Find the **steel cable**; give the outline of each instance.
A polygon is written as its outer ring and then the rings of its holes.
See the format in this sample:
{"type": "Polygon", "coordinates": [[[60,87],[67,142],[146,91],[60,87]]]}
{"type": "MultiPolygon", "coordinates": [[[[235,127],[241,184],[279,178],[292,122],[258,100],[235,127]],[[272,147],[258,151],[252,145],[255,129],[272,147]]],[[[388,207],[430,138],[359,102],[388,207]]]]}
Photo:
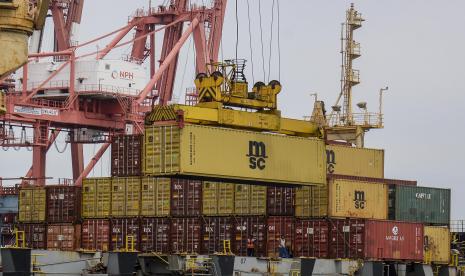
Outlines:
{"type": "Polygon", "coordinates": [[[252,77],[253,83],[255,83],[254,70],[253,53],[252,41],[251,26],[250,13],[250,9],[249,0],[247,0],[247,6],[248,24],[249,39],[250,57],[252,73],[252,77]]]}
{"type": "Polygon", "coordinates": [[[263,80],[265,80],[266,74],[265,67],[264,52],[263,35],[262,21],[261,6],[261,0],[258,1],[259,9],[259,13],[260,29],[261,47],[262,64],[263,76],[263,80]]]}

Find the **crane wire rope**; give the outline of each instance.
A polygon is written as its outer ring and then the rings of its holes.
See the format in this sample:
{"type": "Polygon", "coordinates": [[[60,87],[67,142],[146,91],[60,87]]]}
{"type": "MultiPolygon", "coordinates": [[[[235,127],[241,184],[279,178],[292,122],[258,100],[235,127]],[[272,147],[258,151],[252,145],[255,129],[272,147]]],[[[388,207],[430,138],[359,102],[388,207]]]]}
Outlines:
{"type": "Polygon", "coordinates": [[[263,34],[262,20],[261,5],[261,0],[258,0],[259,11],[260,31],[261,50],[262,61],[263,79],[264,80],[265,80],[266,74],[265,68],[264,51],[263,34]]]}
{"type": "Polygon", "coordinates": [[[254,70],[253,53],[252,41],[251,26],[250,11],[250,7],[249,0],[247,0],[247,6],[248,24],[249,41],[250,55],[252,78],[254,84],[255,82],[254,70]]]}
{"type": "Polygon", "coordinates": [[[275,0],[273,0],[272,4],[271,15],[271,19],[270,34],[269,51],[268,70],[267,82],[271,81],[270,80],[271,70],[271,64],[272,54],[273,46],[272,48],[273,42],[273,32],[274,18],[274,14],[275,0]]]}
{"type": "Polygon", "coordinates": [[[281,56],[280,39],[280,11],[279,0],[276,0],[277,6],[277,26],[278,30],[277,33],[277,37],[278,43],[277,41],[278,47],[278,80],[281,80],[281,56]]]}
{"type": "Polygon", "coordinates": [[[238,54],[239,36],[239,26],[238,9],[238,0],[235,0],[235,8],[236,32],[236,37],[235,54],[235,62],[238,62],[238,54]]]}
{"type": "Polygon", "coordinates": [[[180,90],[176,93],[174,93],[174,97],[175,99],[180,97],[180,92],[181,94],[184,88],[184,83],[185,75],[187,67],[188,60],[189,58],[190,50],[192,42],[192,38],[189,39],[189,44],[187,48],[187,52],[186,56],[183,70],[180,85],[181,85],[180,90]]]}

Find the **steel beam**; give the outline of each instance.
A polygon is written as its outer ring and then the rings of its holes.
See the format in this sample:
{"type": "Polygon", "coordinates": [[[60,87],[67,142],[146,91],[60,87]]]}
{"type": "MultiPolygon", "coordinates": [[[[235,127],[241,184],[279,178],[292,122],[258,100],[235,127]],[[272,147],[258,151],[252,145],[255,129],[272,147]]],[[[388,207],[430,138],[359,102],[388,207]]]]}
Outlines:
{"type": "Polygon", "coordinates": [[[76,180],[75,183],[76,186],[82,186],[82,182],[83,178],[87,177],[87,176],[100,159],[103,155],[111,143],[109,141],[108,143],[104,143],[102,146],[95,155],[90,161],[89,163],[83,171],[76,180]]]}

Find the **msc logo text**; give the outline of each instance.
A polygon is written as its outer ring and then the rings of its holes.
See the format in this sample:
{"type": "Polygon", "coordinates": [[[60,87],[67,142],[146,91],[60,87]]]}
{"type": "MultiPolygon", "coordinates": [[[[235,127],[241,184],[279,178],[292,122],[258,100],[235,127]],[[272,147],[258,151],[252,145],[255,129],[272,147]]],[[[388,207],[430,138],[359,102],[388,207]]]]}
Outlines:
{"type": "Polygon", "coordinates": [[[329,174],[333,174],[335,170],[336,161],[335,156],[335,152],[332,150],[326,150],[327,160],[327,173],[329,174]]]}
{"type": "Polygon", "coordinates": [[[249,159],[249,168],[252,169],[257,169],[261,170],[265,169],[266,165],[266,158],[269,158],[266,154],[266,146],[263,142],[255,141],[249,141],[249,150],[247,155],[246,155],[249,159]]]}
{"type": "Polygon", "coordinates": [[[364,191],[357,191],[357,189],[354,193],[354,200],[355,208],[358,209],[364,209],[366,204],[365,193],[364,191]]]}

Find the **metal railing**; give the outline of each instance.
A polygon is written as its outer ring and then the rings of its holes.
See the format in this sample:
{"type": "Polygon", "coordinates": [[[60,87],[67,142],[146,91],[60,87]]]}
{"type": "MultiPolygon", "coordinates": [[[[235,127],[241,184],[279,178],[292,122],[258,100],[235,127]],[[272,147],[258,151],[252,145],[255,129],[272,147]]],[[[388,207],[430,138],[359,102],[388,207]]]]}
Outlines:
{"type": "Polygon", "coordinates": [[[452,220],[450,223],[450,231],[453,232],[457,233],[461,233],[465,232],[465,220],[452,220]]]}
{"type": "Polygon", "coordinates": [[[379,127],[379,128],[383,127],[383,118],[382,114],[376,113],[364,112],[366,113],[353,113],[351,118],[347,118],[339,113],[335,113],[327,118],[328,125],[332,127],[339,126],[345,126],[348,119],[351,123],[350,125],[366,127],[379,127]]]}

